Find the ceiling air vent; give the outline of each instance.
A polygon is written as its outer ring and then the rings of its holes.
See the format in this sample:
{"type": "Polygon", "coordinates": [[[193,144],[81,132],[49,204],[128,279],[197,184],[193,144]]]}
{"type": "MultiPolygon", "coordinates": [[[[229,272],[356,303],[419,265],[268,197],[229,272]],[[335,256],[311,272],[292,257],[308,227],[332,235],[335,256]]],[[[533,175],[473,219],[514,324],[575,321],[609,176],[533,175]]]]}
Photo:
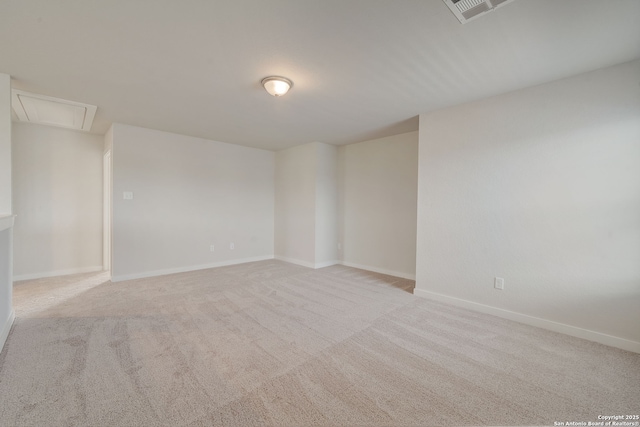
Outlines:
{"type": "Polygon", "coordinates": [[[458,19],[463,24],[494,10],[495,9],[513,1],[514,0],[443,0],[445,3],[458,19]]]}
{"type": "Polygon", "coordinates": [[[26,92],[14,89],[12,92],[12,106],[19,120],[32,123],[54,126],[79,130],[90,131],[97,108],[96,106],[26,92]]]}

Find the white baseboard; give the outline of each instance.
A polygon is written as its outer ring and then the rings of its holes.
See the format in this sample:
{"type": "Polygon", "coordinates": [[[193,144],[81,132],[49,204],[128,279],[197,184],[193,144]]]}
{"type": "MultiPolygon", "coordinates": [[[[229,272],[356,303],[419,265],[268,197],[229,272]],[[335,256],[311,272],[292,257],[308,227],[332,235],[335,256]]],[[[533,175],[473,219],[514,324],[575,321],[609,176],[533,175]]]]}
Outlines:
{"type": "Polygon", "coordinates": [[[478,303],[428,291],[418,288],[414,288],[414,295],[446,303],[471,310],[488,314],[529,325],[600,343],[609,346],[618,348],[636,353],[640,353],[640,343],[622,338],[556,322],[478,303]]]}
{"type": "Polygon", "coordinates": [[[319,263],[316,263],[314,268],[316,269],[323,268],[339,264],[339,261],[335,260],[330,260],[332,261],[327,261],[319,263]]]}
{"type": "Polygon", "coordinates": [[[13,275],[13,282],[19,281],[53,277],[85,273],[96,272],[103,271],[103,266],[101,265],[99,266],[95,266],[78,268],[45,272],[20,275],[13,275]]]}
{"type": "Polygon", "coordinates": [[[352,263],[351,262],[341,261],[340,264],[345,266],[374,272],[407,279],[412,280],[416,280],[415,274],[410,274],[402,272],[384,269],[376,267],[352,263]]]}
{"type": "Polygon", "coordinates": [[[187,272],[233,265],[266,260],[273,259],[273,255],[269,255],[263,256],[245,258],[200,265],[167,269],[122,275],[112,276],[111,281],[114,282],[159,276],[171,274],[187,272]]]}
{"type": "Polygon", "coordinates": [[[278,255],[273,257],[278,260],[305,267],[315,269],[317,269],[339,264],[339,261],[335,260],[318,263],[314,263],[293,258],[285,257],[278,255]]]}
{"type": "Polygon", "coordinates": [[[5,323],[0,331],[0,352],[1,352],[7,339],[12,326],[15,319],[15,311],[12,310],[9,317],[5,323]]]}
{"type": "Polygon", "coordinates": [[[310,262],[292,258],[280,256],[281,255],[276,255],[273,257],[277,260],[278,260],[301,266],[309,268],[315,268],[315,264],[310,262]]]}

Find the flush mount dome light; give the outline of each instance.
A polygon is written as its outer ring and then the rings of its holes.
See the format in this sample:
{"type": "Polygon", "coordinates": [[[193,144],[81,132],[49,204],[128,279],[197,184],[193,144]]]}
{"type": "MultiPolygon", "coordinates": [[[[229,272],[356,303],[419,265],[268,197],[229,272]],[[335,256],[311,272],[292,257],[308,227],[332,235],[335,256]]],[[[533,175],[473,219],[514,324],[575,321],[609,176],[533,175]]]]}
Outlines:
{"type": "Polygon", "coordinates": [[[287,78],[275,76],[265,77],[261,82],[267,92],[273,96],[277,97],[286,94],[293,85],[293,82],[287,78]]]}

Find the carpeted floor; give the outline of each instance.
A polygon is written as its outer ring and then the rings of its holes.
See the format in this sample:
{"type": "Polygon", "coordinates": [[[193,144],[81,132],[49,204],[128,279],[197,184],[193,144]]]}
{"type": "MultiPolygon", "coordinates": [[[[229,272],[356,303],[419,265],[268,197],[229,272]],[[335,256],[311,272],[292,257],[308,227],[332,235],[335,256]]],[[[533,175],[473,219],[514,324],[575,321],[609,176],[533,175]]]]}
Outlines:
{"type": "Polygon", "coordinates": [[[304,425],[367,426],[553,425],[557,422],[596,422],[599,416],[640,414],[640,355],[415,297],[410,293],[414,282],[341,266],[313,270],[277,261],[267,261],[112,284],[104,275],[88,274],[16,283],[13,297],[17,318],[0,358],[0,426],[205,426],[304,425]]]}

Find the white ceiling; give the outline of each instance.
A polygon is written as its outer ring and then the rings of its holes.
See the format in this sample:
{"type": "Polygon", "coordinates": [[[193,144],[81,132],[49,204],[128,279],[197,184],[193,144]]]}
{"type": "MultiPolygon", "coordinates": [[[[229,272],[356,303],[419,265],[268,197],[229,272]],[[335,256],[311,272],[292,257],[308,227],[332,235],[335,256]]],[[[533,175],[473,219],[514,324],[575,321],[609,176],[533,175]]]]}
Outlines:
{"type": "Polygon", "coordinates": [[[91,132],[103,134],[113,121],[215,140],[274,150],[314,141],[344,144],[416,130],[418,114],[640,58],[640,0],[518,0],[463,26],[441,0],[0,0],[0,72],[12,75],[14,88],[99,106],[91,132]],[[286,76],[295,82],[292,91],[281,99],[269,96],[260,85],[260,79],[272,74],[286,76]]]}

